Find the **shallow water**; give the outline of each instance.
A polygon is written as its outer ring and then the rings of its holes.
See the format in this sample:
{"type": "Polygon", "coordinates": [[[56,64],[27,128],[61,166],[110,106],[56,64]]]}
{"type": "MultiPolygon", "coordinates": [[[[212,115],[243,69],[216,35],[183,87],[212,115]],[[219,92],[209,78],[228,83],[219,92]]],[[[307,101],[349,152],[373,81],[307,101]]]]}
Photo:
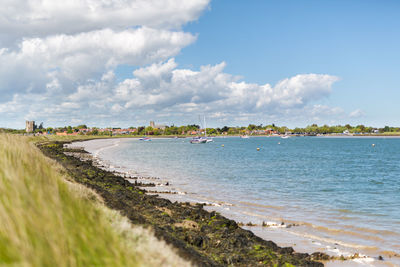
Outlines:
{"type": "Polygon", "coordinates": [[[215,138],[213,143],[201,144],[190,144],[188,139],[154,139],[150,142],[143,142],[136,139],[96,140],[83,143],[88,150],[113,165],[136,171],[143,175],[155,176],[171,183],[170,189],[188,193],[184,195],[168,195],[171,199],[200,201],[216,204],[213,208],[232,218],[245,223],[251,222],[261,225],[263,221],[280,224],[283,220],[286,225],[279,227],[251,227],[247,228],[265,238],[270,238],[279,244],[293,246],[299,251],[312,251],[319,250],[335,255],[347,255],[357,252],[373,257],[381,256],[395,264],[399,264],[398,258],[392,256],[400,253],[400,138],[340,138],[294,137],[287,139],[276,137],[258,137],[243,139],[233,138],[215,138]],[[283,226],[294,223],[300,225],[287,228],[283,226]]]}

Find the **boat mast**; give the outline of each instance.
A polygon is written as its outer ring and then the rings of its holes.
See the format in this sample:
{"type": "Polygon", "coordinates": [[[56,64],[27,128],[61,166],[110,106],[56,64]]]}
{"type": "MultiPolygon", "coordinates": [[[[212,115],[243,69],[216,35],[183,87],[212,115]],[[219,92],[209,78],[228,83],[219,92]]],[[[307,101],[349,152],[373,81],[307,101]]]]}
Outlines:
{"type": "Polygon", "coordinates": [[[206,123],[205,114],[204,116],[204,121],[205,133],[205,137],[207,137],[206,127],[206,123]]]}

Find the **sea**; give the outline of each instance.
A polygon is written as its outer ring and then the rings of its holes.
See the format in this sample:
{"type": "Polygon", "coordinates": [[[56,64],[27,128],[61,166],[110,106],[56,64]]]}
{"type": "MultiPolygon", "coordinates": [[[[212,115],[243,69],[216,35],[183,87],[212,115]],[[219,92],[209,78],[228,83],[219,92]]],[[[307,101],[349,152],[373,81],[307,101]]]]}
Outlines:
{"type": "Polygon", "coordinates": [[[273,241],[281,246],[290,246],[299,252],[311,252],[320,251],[331,255],[348,257],[356,253],[361,257],[353,260],[329,262],[327,266],[400,266],[400,138],[382,137],[293,137],[285,139],[278,137],[251,137],[247,139],[236,137],[216,137],[213,142],[204,144],[191,144],[189,138],[155,138],[146,142],[134,138],[93,140],[79,143],[111,169],[157,182],[158,186],[152,189],[161,192],[160,196],[176,201],[207,203],[206,209],[215,210],[238,222],[243,223],[244,227],[262,238],[273,241]]]}

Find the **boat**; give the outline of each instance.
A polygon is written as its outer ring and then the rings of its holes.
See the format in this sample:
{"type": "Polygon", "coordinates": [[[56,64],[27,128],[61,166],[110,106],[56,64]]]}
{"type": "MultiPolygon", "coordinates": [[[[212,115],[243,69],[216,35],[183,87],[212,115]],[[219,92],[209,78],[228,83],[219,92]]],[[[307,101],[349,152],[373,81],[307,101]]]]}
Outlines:
{"type": "Polygon", "coordinates": [[[144,136],[144,137],[138,139],[141,141],[151,141],[152,139],[148,137],[144,136]]]}
{"type": "Polygon", "coordinates": [[[282,139],[286,139],[290,137],[291,136],[285,135],[281,136],[282,139]]]}
{"type": "MultiPolygon", "coordinates": [[[[205,117],[204,118],[204,128],[205,132],[204,133],[204,137],[202,136],[198,136],[191,139],[190,143],[195,144],[200,144],[213,142],[213,139],[209,137],[207,137],[207,132],[205,117]]],[[[199,117],[200,122],[201,124],[200,115],[199,117]]]]}
{"type": "Polygon", "coordinates": [[[206,143],[213,142],[213,139],[208,137],[207,138],[207,133],[206,120],[204,115],[204,122],[205,136],[204,138],[206,139],[206,143]]]}
{"type": "Polygon", "coordinates": [[[249,139],[249,136],[247,135],[241,135],[240,138],[245,139],[249,139]]]}
{"type": "Polygon", "coordinates": [[[207,143],[207,138],[201,137],[193,137],[191,141],[190,139],[190,143],[194,144],[198,144],[207,143]]]}

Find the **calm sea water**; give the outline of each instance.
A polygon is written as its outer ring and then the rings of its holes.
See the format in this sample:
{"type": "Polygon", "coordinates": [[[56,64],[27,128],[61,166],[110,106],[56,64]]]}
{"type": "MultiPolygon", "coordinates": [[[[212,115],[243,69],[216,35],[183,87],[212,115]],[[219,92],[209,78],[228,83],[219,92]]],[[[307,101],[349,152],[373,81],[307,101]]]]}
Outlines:
{"type": "Polygon", "coordinates": [[[154,139],[150,142],[144,142],[133,139],[109,140],[98,140],[87,142],[87,148],[113,164],[137,171],[142,174],[158,177],[170,181],[172,188],[189,194],[179,197],[218,203],[217,208],[226,215],[243,222],[251,222],[260,224],[264,221],[295,223],[301,226],[286,228],[253,228],[255,233],[267,238],[275,235],[277,230],[282,238],[281,242],[288,245],[300,245],[314,249],[319,248],[332,253],[360,252],[373,257],[380,255],[388,257],[400,252],[400,138],[340,138],[294,137],[287,139],[276,137],[258,137],[243,139],[233,138],[215,138],[213,143],[201,144],[190,144],[188,139],[154,139]],[[115,144],[105,149],[102,142],[115,144]]]}

